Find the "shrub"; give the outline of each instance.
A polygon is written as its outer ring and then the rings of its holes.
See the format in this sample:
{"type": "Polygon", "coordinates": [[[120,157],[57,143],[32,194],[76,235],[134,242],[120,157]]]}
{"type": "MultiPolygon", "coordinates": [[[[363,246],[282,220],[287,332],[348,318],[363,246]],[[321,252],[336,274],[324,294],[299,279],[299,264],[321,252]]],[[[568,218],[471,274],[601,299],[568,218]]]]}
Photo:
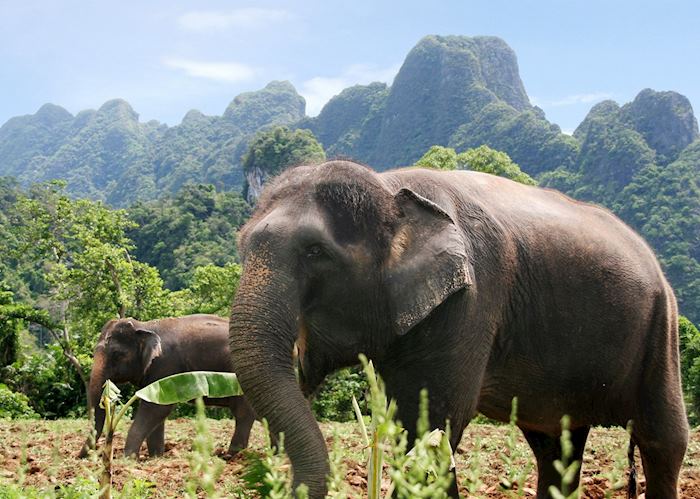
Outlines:
{"type": "Polygon", "coordinates": [[[694,425],[700,424],[700,331],[686,318],[680,315],[679,320],[679,332],[681,363],[681,371],[684,393],[687,409],[689,422],[694,425]]]}
{"type": "MultiPolygon", "coordinates": [[[[85,386],[73,367],[69,363],[58,345],[51,345],[47,349],[22,358],[3,370],[3,377],[11,390],[22,393],[28,397],[30,406],[43,418],[50,419],[65,417],[75,417],[84,415],[86,411],[86,403],[85,386]]],[[[79,360],[89,374],[92,360],[87,354],[79,354],[79,360]]]]}
{"type": "Polygon", "coordinates": [[[346,422],[355,420],[355,415],[352,403],[353,396],[357,399],[363,412],[367,410],[365,395],[368,389],[368,385],[360,367],[343,369],[328,377],[315,398],[312,406],[316,416],[320,420],[329,421],[346,422]]]}
{"type": "Polygon", "coordinates": [[[12,419],[27,418],[33,419],[38,418],[38,414],[29,406],[29,400],[24,394],[12,392],[5,384],[0,384],[0,418],[8,418],[12,419]]]}

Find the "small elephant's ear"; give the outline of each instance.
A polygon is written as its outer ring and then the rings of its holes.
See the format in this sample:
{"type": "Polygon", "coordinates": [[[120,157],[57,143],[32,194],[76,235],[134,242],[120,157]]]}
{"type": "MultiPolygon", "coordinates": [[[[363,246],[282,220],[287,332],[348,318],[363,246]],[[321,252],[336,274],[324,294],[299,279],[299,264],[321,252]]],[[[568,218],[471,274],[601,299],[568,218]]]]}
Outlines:
{"type": "Polygon", "coordinates": [[[141,348],[142,364],[144,373],[146,372],[155,358],[161,355],[162,351],[161,346],[161,340],[158,334],[154,331],[146,329],[142,329],[138,328],[136,332],[141,348]]]}
{"type": "Polygon", "coordinates": [[[388,289],[394,313],[394,321],[397,334],[403,335],[424,319],[438,306],[452,294],[472,284],[472,275],[462,234],[450,216],[436,204],[408,189],[403,189],[395,195],[395,199],[403,215],[399,220],[393,238],[386,270],[388,289]]]}

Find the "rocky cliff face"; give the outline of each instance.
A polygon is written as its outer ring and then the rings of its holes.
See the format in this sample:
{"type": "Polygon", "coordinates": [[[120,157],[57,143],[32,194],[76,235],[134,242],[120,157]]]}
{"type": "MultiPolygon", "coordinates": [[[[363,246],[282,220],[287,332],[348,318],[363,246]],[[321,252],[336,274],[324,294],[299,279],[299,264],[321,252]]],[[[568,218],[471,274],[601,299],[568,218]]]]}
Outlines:
{"type": "Polygon", "coordinates": [[[242,132],[247,134],[254,133],[263,126],[284,125],[300,121],[305,115],[305,100],[296,91],[293,85],[287,81],[271,81],[263,89],[253,92],[247,92],[236,96],[224,112],[222,119],[231,123],[242,132]]]}
{"type": "Polygon", "coordinates": [[[645,89],[640,92],[632,102],[624,105],[621,111],[621,120],[628,124],[642,135],[650,147],[656,151],[658,163],[665,164],[674,161],[685,147],[698,138],[698,124],[689,101],[685,96],[672,91],[659,92],[649,89],[645,89]]]}
{"type": "Polygon", "coordinates": [[[302,121],[298,126],[310,129],[325,148],[329,157],[346,156],[358,158],[366,157],[368,152],[374,150],[389,89],[385,83],[374,82],[368,85],[358,85],[345,89],[338,95],[332,98],[324,107],[318,117],[302,121]]]}
{"type": "Polygon", "coordinates": [[[262,192],[264,182],[265,184],[266,177],[263,171],[259,167],[254,167],[245,173],[245,176],[247,184],[246,201],[253,206],[262,192]]]}
{"type": "Polygon", "coordinates": [[[502,101],[518,110],[529,107],[528,99],[518,73],[516,57],[510,48],[500,39],[491,37],[451,37],[429,36],[421,40],[410,52],[395,79],[388,97],[383,114],[376,146],[368,158],[370,163],[383,167],[410,164],[419,158],[431,145],[448,143],[450,138],[461,125],[471,122],[479,111],[491,102],[502,101]]]}
{"type": "Polygon", "coordinates": [[[8,175],[20,177],[24,174],[36,158],[44,158],[52,155],[58,150],[72,131],[74,117],[62,107],[51,104],[45,104],[33,115],[15,117],[7,121],[0,129],[0,175],[8,175]]]}
{"type": "Polygon", "coordinates": [[[688,99],[675,92],[659,92],[646,88],[640,92],[633,101],[621,107],[613,101],[604,101],[594,106],[573,134],[581,143],[581,152],[577,161],[578,171],[590,182],[595,179],[600,185],[609,182],[607,197],[613,196],[630,183],[636,174],[654,164],[663,166],[677,159],[682,151],[698,138],[698,124],[688,99]]]}
{"type": "Polygon", "coordinates": [[[490,103],[502,103],[517,113],[532,109],[519,75],[516,56],[506,43],[496,37],[426,36],[409,52],[390,89],[379,83],[347,89],[328,103],[317,118],[304,121],[303,125],[315,132],[330,155],[348,155],[381,169],[394,166],[412,164],[432,145],[447,145],[460,126],[473,122],[481,111],[490,103]]]}

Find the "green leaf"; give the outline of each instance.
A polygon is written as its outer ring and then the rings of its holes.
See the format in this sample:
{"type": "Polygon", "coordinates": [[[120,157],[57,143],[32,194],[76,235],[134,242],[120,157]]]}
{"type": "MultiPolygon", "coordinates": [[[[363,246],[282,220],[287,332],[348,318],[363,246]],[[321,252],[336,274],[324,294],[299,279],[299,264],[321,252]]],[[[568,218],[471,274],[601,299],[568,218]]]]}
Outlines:
{"type": "Polygon", "coordinates": [[[194,371],[177,374],[160,379],[137,391],[135,395],[141,399],[149,402],[164,405],[184,402],[188,402],[198,397],[218,398],[242,395],[242,390],[234,373],[203,371],[194,371]]]}
{"type": "Polygon", "coordinates": [[[121,392],[119,388],[112,382],[108,378],[105,382],[103,386],[104,388],[102,396],[100,400],[100,407],[105,409],[104,404],[104,399],[106,396],[112,405],[119,400],[121,392]]]}

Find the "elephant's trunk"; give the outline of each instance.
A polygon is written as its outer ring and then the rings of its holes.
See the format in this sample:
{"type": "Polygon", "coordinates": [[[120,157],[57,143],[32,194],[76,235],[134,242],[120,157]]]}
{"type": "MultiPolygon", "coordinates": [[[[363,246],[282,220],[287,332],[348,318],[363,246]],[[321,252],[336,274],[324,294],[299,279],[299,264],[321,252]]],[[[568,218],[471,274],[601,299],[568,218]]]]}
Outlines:
{"type": "Polygon", "coordinates": [[[231,352],[236,373],[246,396],[259,416],[267,419],[272,434],[284,433],[284,446],[293,466],[295,488],[303,482],[308,488],[311,499],[325,497],[327,476],[329,472],[328,454],[323,436],[306,400],[296,380],[292,360],[292,351],[296,337],[298,308],[297,290],[293,280],[279,271],[274,272],[259,258],[249,258],[233,305],[230,326],[231,352]]]}
{"type": "Polygon", "coordinates": [[[95,432],[94,441],[89,437],[86,441],[78,456],[83,457],[87,455],[88,451],[98,440],[102,432],[105,420],[105,411],[100,406],[100,400],[103,390],[103,386],[106,380],[105,369],[106,363],[104,347],[99,344],[95,350],[94,358],[87,395],[88,408],[88,412],[93,411],[95,432]]]}

